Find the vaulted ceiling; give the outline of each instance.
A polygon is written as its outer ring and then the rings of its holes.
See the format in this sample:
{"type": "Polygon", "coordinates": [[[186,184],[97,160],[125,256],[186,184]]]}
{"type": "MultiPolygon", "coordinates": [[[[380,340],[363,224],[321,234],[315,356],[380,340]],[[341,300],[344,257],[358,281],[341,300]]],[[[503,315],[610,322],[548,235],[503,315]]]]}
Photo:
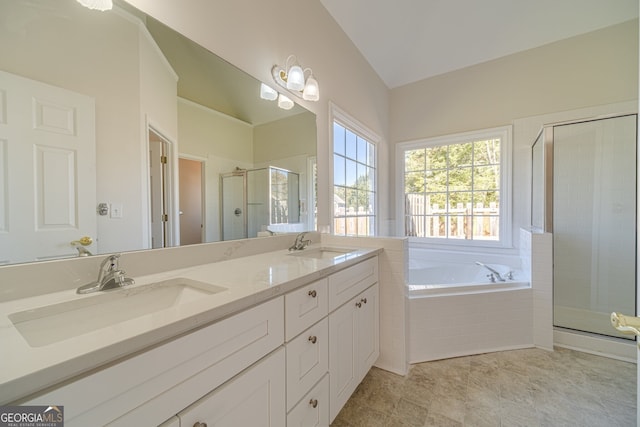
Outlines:
{"type": "Polygon", "coordinates": [[[638,0],[392,0],[320,0],[389,88],[393,88],[430,77],[610,26],[638,17],[638,0]]]}

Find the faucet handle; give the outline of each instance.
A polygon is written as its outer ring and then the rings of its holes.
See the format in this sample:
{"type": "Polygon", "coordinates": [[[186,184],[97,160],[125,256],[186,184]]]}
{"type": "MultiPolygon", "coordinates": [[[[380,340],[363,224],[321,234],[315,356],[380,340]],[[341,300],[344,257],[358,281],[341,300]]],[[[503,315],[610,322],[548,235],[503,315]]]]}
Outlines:
{"type": "Polygon", "coordinates": [[[108,271],[114,271],[119,269],[119,259],[121,255],[119,254],[111,254],[105,261],[109,262],[108,271]]]}

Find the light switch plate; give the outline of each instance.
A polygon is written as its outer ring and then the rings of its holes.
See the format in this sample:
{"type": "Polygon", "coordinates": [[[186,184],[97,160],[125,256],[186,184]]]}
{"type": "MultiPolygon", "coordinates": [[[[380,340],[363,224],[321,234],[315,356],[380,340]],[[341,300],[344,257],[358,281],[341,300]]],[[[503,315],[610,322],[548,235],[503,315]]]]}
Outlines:
{"type": "Polygon", "coordinates": [[[110,217],[113,218],[122,218],[123,216],[122,210],[123,210],[122,204],[113,204],[112,202],[110,210],[110,217]]]}

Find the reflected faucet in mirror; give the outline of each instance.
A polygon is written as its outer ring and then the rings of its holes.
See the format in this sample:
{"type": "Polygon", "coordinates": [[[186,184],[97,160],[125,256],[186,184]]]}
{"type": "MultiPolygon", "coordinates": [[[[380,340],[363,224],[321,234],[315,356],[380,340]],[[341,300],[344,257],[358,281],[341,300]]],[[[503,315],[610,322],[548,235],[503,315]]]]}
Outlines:
{"type": "Polygon", "coordinates": [[[99,272],[97,280],[82,286],[77,289],[77,294],[84,294],[120,288],[125,286],[135,284],[134,279],[125,277],[125,272],[119,268],[119,262],[120,254],[113,254],[103,260],[99,268],[99,272]]]}

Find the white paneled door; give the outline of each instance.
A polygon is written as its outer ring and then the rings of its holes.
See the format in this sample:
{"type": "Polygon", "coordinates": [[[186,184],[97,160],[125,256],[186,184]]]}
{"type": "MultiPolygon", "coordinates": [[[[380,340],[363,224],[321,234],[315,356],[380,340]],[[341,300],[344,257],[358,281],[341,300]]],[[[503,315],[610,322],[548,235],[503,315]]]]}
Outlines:
{"type": "Polygon", "coordinates": [[[77,250],[69,243],[85,236],[93,237],[94,243],[87,249],[96,252],[96,195],[95,103],[93,98],[43,83],[0,71],[0,263],[28,262],[77,255],[77,250]]]}

